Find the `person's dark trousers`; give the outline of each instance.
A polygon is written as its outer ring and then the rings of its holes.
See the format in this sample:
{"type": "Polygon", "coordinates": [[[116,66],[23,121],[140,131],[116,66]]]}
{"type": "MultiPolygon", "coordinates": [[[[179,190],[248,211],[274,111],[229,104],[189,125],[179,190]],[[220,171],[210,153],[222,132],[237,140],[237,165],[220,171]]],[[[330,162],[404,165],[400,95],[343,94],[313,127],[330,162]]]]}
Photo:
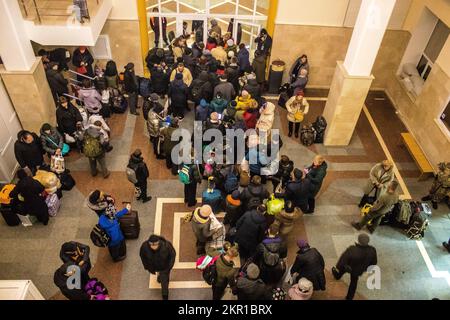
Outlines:
{"type": "Polygon", "coordinates": [[[190,207],[195,206],[196,204],[197,183],[196,181],[195,181],[192,182],[184,185],[184,195],[185,197],[184,202],[190,207]]]}
{"type": "Polygon", "coordinates": [[[171,270],[169,269],[170,270],[166,270],[159,272],[159,274],[157,278],[158,283],[162,284],[161,285],[162,291],[162,295],[163,299],[164,299],[168,298],[169,292],[169,288],[170,274],[171,270]]]}
{"type": "Polygon", "coordinates": [[[158,137],[154,137],[152,136],[151,135],[150,140],[153,146],[154,155],[157,156],[158,156],[157,148],[158,146],[158,137]]]}
{"type": "MultiPolygon", "coordinates": [[[[346,298],[346,300],[353,300],[354,296],[356,292],[359,276],[355,275],[354,275],[350,273],[350,283],[346,298]]],[[[340,270],[336,269],[337,273],[336,274],[333,267],[333,276],[334,276],[336,280],[340,280],[342,277],[348,270],[340,270]]]]}
{"type": "Polygon", "coordinates": [[[288,130],[288,135],[291,136],[293,132],[293,130],[296,137],[297,137],[299,133],[300,126],[300,122],[293,122],[289,121],[288,123],[288,127],[289,131],[288,130]]]}
{"type": "Polygon", "coordinates": [[[135,184],[135,187],[138,187],[140,189],[141,193],[137,200],[139,200],[147,198],[147,180],[144,181],[146,182],[142,182],[135,184]]]}
{"type": "Polygon", "coordinates": [[[307,212],[309,208],[308,203],[304,202],[306,203],[302,203],[297,206],[301,209],[301,210],[303,213],[307,212]]]}
{"type": "Polygon", "coordinates": [[[244,246],[242,244],[238,244],[239,255],[241,259],[245,261],[252,256],[252,252],[244,246]]]}
{"type": "Polygon", "coordinates": [[[212,287],[213,295],[213,300],[221,300],[222,296],[223,297],[226,287],[217,286],[213,285],[212,287]]]}
{"type": "Polygon", "coordinates": [[[308,198],[308,212],[313,213],[315,209],[315,199],[314,197],[312,198],[308,198]]]}
{"type": "Polygon", "coordinates": [[[120,244],[116,245],[117,246],[108,247],[109,252],[114,262],[117,262],[122,260],[125,259],[126,255],[126,244],[124,239],[120,244]]]}
{"type": "Polygon", "coordinates": [[[166,165],[167,169],[170,169],[171,170],[173,166],[173,163],[170,155],[168,156],[166,156],[166,165]]]}
{"type": "Polygon", "coordinates": [[[128,104],[130,109],[130,113],[135,114],[136,112],[137,107],[138,97],[136,92],[132,93],[128,93],[128,104]]]}
{"type": "Polygon", "coordinates": [[[204,255],[206,253],[205,248],[206,243],[205,242],[201,242],[197,240],[196,243],[197,256],[198,255],[204,255]]]}
{"type": "Polygon", "coordinates": [[[184,118],[184,110],[180,108],[174,108],[173,111],[173,116],[176,117],[180,118],[184,118]]]}

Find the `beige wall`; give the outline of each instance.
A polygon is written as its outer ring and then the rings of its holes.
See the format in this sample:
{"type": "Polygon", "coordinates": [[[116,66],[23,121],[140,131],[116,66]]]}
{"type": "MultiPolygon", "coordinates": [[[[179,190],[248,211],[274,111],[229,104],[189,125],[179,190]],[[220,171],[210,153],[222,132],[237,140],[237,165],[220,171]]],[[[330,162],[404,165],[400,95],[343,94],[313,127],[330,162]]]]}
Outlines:
{"type": "Polygon", "coordinates": [[[450,27],[450,1],[446,0],[414,0],[411,6],[407,17],[404,24],[404,29],[412,33],[419,20],[423,10],[425,6],[429,9],[445,23],[450,27]]]}
{"type": "MultiPolygon", "coordinates": [[[[344,60],[350,40],[353,28],[333,27],[301,26],[297,25],[283,25],[277,24],[275,28],[274,41],[272,52],[272,59],[281,59],[287,63],[284,81],[288,80],[288,72],[297,57],[304,53],[308,55],[310,66],[310,75],[309,86],[322,86],[329,87],[331,83],[336,66],[336,61],[340,60],[344,60]],[[295,41],[279,41],[284,39],[298,39],[295,41]]],[[[380,51],[374,66],[373,73],[375,77],[372,87],[376,88],[380,87],[384,87],[383,83],[390,74],[390,69],[396,69],[402,57],[410,36],[408,32],[388,30],[381,45],[380,51]]]]}
{"type": "Polygon", "coordinates": [[[116,63],[119,71],[123,71],[123,67],[129,62],[133,62],[135,65],[135,71],[137,75],[143,75],[143,60],[141,56],[141,45],[139,29],[139,22],[130,20],[108,20],[100,33],[109,35],[111,50],[113,59],[116,63]]]}

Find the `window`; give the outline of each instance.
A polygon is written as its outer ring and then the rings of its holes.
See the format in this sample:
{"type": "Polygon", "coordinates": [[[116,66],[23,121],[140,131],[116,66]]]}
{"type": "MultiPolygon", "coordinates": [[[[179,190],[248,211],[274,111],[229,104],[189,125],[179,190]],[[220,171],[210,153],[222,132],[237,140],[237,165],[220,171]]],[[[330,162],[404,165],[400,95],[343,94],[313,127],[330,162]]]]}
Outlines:
{"type": "Polygon", "coordinates": [[[439,19],[433,31],[426,47],[417,66],[418,71],[423,80],[426,80],[431,71],[432,67],[440,53],[450,33],[450,29],[439,19]]]}
{"type": "Polygon", "coordinates": [[[441,120],[445,125],[450,132],[450,101],[449,101],[445,109],[441,115],[440,118],[441,120]]]}

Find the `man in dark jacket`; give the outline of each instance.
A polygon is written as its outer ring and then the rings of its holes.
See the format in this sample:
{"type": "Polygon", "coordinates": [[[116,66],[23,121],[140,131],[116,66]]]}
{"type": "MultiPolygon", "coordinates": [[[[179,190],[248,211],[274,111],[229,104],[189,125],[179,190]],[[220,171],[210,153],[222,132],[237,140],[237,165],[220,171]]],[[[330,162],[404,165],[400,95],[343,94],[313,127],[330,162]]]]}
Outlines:
{"type": "Polygon", "coordinates": [[[346,249],[339,259],[336,267],[332,267],[332,273],[336,280],[339,280],[346,272],[350,273],[351,278],[346,300],[352,300],[355,294],[359,277],[365,272],[366,272],[369,266],[375,266],[377,263],[377,253],[375,248],[369,245],[370,238],[367,234],[363,233],[358,236],[358,242],[346,249]]]}
{"type": "Polygon", "coordinates": [[[327,164],[324,158],[320,155],[316,155],[314,159],[313,164],[309,167],[305,169],[306,177],[311,182],[312,186],[311,194],[308,199],[308,211],[303,213],[314,213],[315,207],[315,198],[319,192],[326,174],[327,168],[327,164]]]}
{"type": "Polygon", "coordinates": [[[227,75],[222,75],[220,78],[220,83],[214,87],[214,96],[217,96],[217,93],[220,92],[222,93],[222,97],[228,101],[234,100],[236,96],[236,92],[232,83],[228,82],[228,78],[227,75]]]}
{"type": "Polygon", "coordinates": [[[244,43],[241,43],[239,46],[239,50],[237,55],[239,68],[240,74],[242,75],[250,66],[249,55],[250,57],[249,52],[246,47],[244,43]]]}
{"type": "Polygon", "coordinates": [[[196,79],[192,82],[191,89],[191,93],[192,99],[197,107],[198,104],[199,106],[200,101],[203,99],[209,103],[212,99],[213,95],[213,89],[210,82],[209,81],[209,76],[207,72],[206,71],[202,71],[197,79],[196,79]]]}
{"type": "Polygon", "coordinates": [[[293,173],[294,175],[294,180],[287,182],[286,186],[286,190],[284,194],[280,195],[284,197],[286,201],[292,201],[295,207],[300,208],[303,213],[308,213],[308,199],[313,189],[313,187],[310,180],[306,177],[305,173],[300,170],[296,168],[293,173]]]}
{"type": "Polygon", "coordinates": [[[250,263],[245,270],[242,271],[242,275],[238,277],[236,284],[236,289],[238,300],[272,300],[272,296],[271,289],[259,278],[260,270],[258,266],[254,263],[250,263]]]}
{"type": "Polygon", "coordinates": [[[48,65],[46,72],[46,77],[50,87],[55,103],[59,102],[58,101],[58,97],[69,93],[68,86],[68,80],[64,78],[64,77],[58,69],[58,64],[54,62],[50,62],[48,65]]]}
{"type": "MultiPolygon", "coordinates": [[[[238,61],[236,57],[232,57],[229,66],[226,68],[225,73],[227,76],[228,82],[229,82],[233,85],[235,92],[239,92],[239,81],[240,73],[238,63],[238,61]]],[[[253,95],[251,97],[255,98],[253,95]]]]}
{"type": "MultiPolygon", "coordinates": [[[[159,43],[160,35],[160,24],[159,17],[150,17],[150,25],[155,34],[155,38],[154,43],[155,41],[155,47],[158,47],[159,43]]],[[[166,46],[169,46],[166,29],[167,31],[167,18],[163,17],[161,17],[161,21],[162,31],[163,40],[166,46]]],[[[153,8],[153,12],[157,13],[159,12],[158,8],[153,8]]]]}
{"type": "Polygon", "coordinates": [[[239,190],[234,190],[231,194],[227,195],[225,204],[225,208],[226,214],[224,220],[224,224],[229,224],[231,228],[235,226],[238,219],[242,216],[243,212],[242,210],[243,206],[242,202],[240,199],[240,194],[239,190]]]}
{"type": "Polygon", "coordinates": [[[265,186],[261,184],[261,176],[253,176],[250,183],[248,187],[243,190],[241,194],[241,200],[244,205],[246,210],[251,210],[255,209],[258,205],[262,204],[264,200],[268,198],[270,195],[268,191],[265,186]]]}
{"type": "Polygon", "coordinates": [[[261,101],[261,87],[258,83],[256,79],[249,79],[246,85],[244,85],[243,90],[247,91],[251,96],[254,99],[259,102],[261,101]]]}
{"type": "Polygon", "coordinates": [[[60,253],[60,257],[63,263],[67,263],[69,262],[77,266],[81,269],[81,273],[84,278],[81,278],[82,282],[86,283],[89,279],[89,273],[92,267],[89,255],[90,253],[90,247],[86,245],[73,241],[66,242],[61,246],[60,253]]]}
{"type": "Polygon", "coordinates": [[[323,257],[320,253],[316,248],[311,248],[309,244],[305,240],[299,239],[297,242],[299,249],[294,263],[292,267],[290,272],[293,279],[293,283],[297,283],[300,278],[306,278],[313,283],[314,291],[326,289],[326,280],[324,271],[325,265],[323,257]]]}
{"type": "Polygon", "coordinates": [[[267,228],[266,219],[264,215],[266,211],[266,207],[264,205],[260,205],[258,208],[247,212],[237,221],[236,225],[236,229],[235,242],[239,244],[239,252],[241,256],[245,259],[251,257],[254,253],[258,244],[264,239],[266,228],[267,228]]]}
{"type": "Polygon", "coordinates": [[[83,121],[82,117],[78,109],[69,102],[66,97],[62,96],[59,99],[59,103],[56,112],[56,118],[59,130],[63,133],[74,137],[74,134],[77,130],[77,123],[83,121]]]}
{"type": "Polygon", "coordinates": [[[130,108],[130,113],[134,115],[139,115],[139,113],[135,110],[137,109],[138,95],[138,80],[135,74],[134,68],[134,64],[133,63],[129,63],[125,66],[124,81],[125,90],[128,96],[128,104],[130,108]]]}
{"type": "Polygon", "coordinates": [[[53,62],[57,63],[58,65],[58,71],[67,71],[69,68],[67,63],[70,61],[71,55],[69,51],[65,48],[56,48],[56,49],[49,51],[44,50],[46,49],[40,49],[38,52],[38,56],[41,56],[45,69],[47,69],[47,67],[48,63],[53,62]]]}
{"type": "Polygon", "coordinates": [[[168,95],[170,99],[170,108],[173,116],[183,119],[184,117],[184,110],[188,108],[188,97],[189,89],[183,81],[183,74],[177,73],[175,76],[175,80],[170,83],[169,88],[168,95]]]}
{"type": "Polygon", "coordinates": [[[266,79],[265,80],[266,74],[266,57],[262,52],[257,50],[256,52],[255,50],[255,57],[252,63],[252,67],[254,70],[256,76],[256,80],[259,85],[260,85],[262,91],[262,89],[263,85],[266,79]]]}
{"type": "Polygon", "coordinates": [[[160,236],[155,235],[151,235],[148,240],[143,243],[140,249],[140,255],[144,268],[152,274],[157,274],[157,281],[161,283],[163,300],[168,300],[169,290],[170,273],[175,263],[176,252],[171,243],[167,240],[160,236]]]}
{"type": "MultiPolygon", "coordinates": [[[[76,72],[77,72],[85,76],[92,77],[94,77],[94,72],[92,66],[94,62],[94,58],[93,57],[89,51],[86,46],[80,46],[80,47],[74,50],[72,60],[73,65],[76,67],[76,72]]],[[[86,78],[79,75],[77,75],[77,81],[81,81],[86,78]]]]}
{"type": "Polygon", "coordinates": [[[25,130],[23,130],[18,133],[14,148],[15,157],[19,164],[21,168],[28,169],[34,174],[38,168],[44,163],[42,146],[39,138],[36,134],[25,130]]]}
{"type": "Polygon", "coordinates": [[[259,50],[267,59],[267,57],[270,53],[270,52],[272,45],[272,39],[268,34],[267,30],[265,29],[261,29],[260,34],[255,40],[255,43],[257,43],[257,50],[259,50]]]}
{"type": "Polygon", "coordinates": [[[147,67],[150,70],[155,67],[162,64],[165,60],[164,49],[155,47],[156,48],[150,49],[145,59],[147,67]]]}
{"type": "Polygon", "coordinates": [[[136,200],[142,200],[143,204],[149,201],[153,198],[147,195],[147,179],[149,176],[149,172],[146,164],[143,159],[141,149],[136,149],[130,157],[129,162],[127,167],[134,170],[137,182],[134,185],[137,191],[138,196],[136,200]]]}
{"type": "Polygon", "coordinates": [[[91,300],[91,296],[85,292],[84,287],[87,282],[82,280],[90,277],[84,273],[82,269],[78,268],[74,263],[69,261],[65,263],[59,268],[55,271],[54,276],[54,284],[60,289],[62,294],[69,300],[91,300]],[[75,279],[79,277],[80,281],[81,280],[79,288],[69,288],[68,284],[73,282],[69,279],[75,279]],[[77,271],[81,273],[77,276],[77,271]]]}
{"type": "Polygon", "coordinates": [[[151,73],[151,80],[152,86],[154,93],[156,93],[161,96],[167,94],[168,87],[170,80],[169,82],[169,77],[168,70],[159,64],[158,66],[154,67],[150,69],[151,73]]]}

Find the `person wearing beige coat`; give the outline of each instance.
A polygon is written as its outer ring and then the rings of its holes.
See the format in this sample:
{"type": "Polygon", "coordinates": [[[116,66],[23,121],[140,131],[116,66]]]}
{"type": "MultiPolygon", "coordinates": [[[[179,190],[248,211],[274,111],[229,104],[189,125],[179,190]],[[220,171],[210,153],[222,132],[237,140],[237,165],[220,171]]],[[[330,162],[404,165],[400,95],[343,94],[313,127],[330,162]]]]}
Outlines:
{"type": "Polygon", "coordinates": [[[291,137],[294,129],[295,137],[298,138],[299,136],[299,130],[304,117],[309,111],[309,104],[305,98],[301,95],[297,95],[290,98],[286,103],[286,108],[288,113],[287,118],[289,125],[289,131],[288,136],[291,137]]]}
{"type": "Polygon", "coordinates": [[[275,220],[274,224],[279,225],[279,233],[282,237],[286,237],[293,229],[296,220],[298,220],[301,214],[299,208],[294,206],[291,201],[287,201],[284,209],[280,212],[275,214],[275,220]]]}
{"type": "Polygon", "coordinates": [[[211,55],[218,61],[219,61],[222,66],[226,66],[225,65],[228,60],[228,55],[223,46],[217,46],[217,47],[211,50],[211,55]]]}
{"type": "Polygon", "coordinates": [[[360,202],[359,206],[362,207],[367,201],[370,194],[376,189],[376,196],[380,195],[379,189],[380,191],[383,186],[387,186],[390,182],[394,180],[394,176],[393,165],[389,160],[385,160],[372,167],[369,174],[370,175],[366,185],[364,188],[364,194],[360,202]]]}
{"type": "Polygon", "coordinates": [[[260,112],[260,116],[257,122],[256,127],[259,131],[263,131],[267,132],[271,130],[273,125],[274,120],[274,116],[275,106],[272,102],[267,102],[266,105],[261,108],[260,112]]]}
{"type": "Polygon", "coordinates": [[[193,79],[192,75],[189,69],[185,67],[183,63],[179,63],[177,68],[172,71],[170,78],[170,82],[172,82],[174,80],[177,73],[181,73],[183,76],[183,82],[187,85],[185,86],[190,87],[191,83],[192,83],[193,79]]]}

